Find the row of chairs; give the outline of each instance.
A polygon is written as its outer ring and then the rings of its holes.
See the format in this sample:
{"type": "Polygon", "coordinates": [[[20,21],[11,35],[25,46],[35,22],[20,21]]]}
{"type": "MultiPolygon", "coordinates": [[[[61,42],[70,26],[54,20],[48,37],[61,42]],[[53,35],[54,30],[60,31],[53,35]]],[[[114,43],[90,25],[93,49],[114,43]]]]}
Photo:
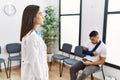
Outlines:
{"type": "MultiPolygon", "coordinates": [[[[9,55],[8,58],[8,65],[6,69],[5,59],[4,58],[0,58],[0,67],[2,62],[3,64],[4,62],[4,66],[7,78],[10,78],[11,72],[11,62],[14,61],[21,61],[21,54],[20,56],[21,48],[21,44],[19,43],[11,43],[6,45],[6,50],[9,55]],[[12,56],[10,55],[14,53],[16,53],[19,55],[12,56]],[[6,72],[9,71],[9,74],[6,72]],[[19,53],[20,54],[18,54],[18,53],[19,53]]],[[[0,54],[1,52],[1,45],[0,47],[0,54]]],[[[1,66],[0,69],[1,71],[1,66]]]]}
{"type": "MultiPolygon", "coordinates": [[[[52,59],[51,61],[53,61],[53,59],[55,60],[59,60],[60,61],[59,66],[60,78],[62,75],[64,63],[66,64],[73,65],[79,61],[79,60],[76,59],[76,57],[78,57],[82,58],[86,56],[83,54],[82,53],[83,47],[81,46],[76,46],[74,52],[74,58],[72,58],[70,57],[71,53],[72,45],[67,43],[64,43],[62,47],[62,53],[63,54],[54,54],[51,59],[52,59]],[[65,56],[63,53],[67,53],[68,55],[69,56],[65,56]]],[[[105,80],[105,78],[103,70],[103,64],[97,72],[100,71],[102,71],[103,79],[105,80]]],[[[91,76],[91,80],[95,79],[94,78],[92,73],[91,76]]],[[[51,62],[50,66],[50,70],[51,70],[52,64],[52,62],[51,62]]]]}

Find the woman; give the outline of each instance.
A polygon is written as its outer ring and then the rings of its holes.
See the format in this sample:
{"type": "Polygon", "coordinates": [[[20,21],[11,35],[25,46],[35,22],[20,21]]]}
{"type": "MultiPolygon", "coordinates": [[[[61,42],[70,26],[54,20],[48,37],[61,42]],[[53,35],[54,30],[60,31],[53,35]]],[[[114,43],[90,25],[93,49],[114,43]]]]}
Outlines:
{"type": "Polygon", "coordinates": [[[22,56],[21,69],[21,80],[48,80],[48,68],[47,61],[46,46],[43,40],[40,35],[36,29],[38,26],[38,25],[43,23],[43,18],[42,14],[39,10],[39,6],[34,5],[30,5],[28,6],[24,9],[24,10],[22,18],[21,32],[20,39],[22,42],[22,54],[21,52],[22,56]]]}

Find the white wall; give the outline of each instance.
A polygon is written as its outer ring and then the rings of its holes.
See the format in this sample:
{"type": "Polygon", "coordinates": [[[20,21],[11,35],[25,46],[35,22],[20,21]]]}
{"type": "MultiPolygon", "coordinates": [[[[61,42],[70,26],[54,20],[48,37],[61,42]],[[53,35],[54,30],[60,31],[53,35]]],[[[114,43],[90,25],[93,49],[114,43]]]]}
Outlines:
{"type": "Polygon", "coordinates": [[[99,32],[100,38],[101,39],[102,39],[103,27],[104,14],[104,10],[105,0],[90,0],[92,1],[86,0],[81,1],[83,2],[82,5],[82,18],[81,25],[82,23],[81,28],[81,45],[87,44],[85,43],[88,42],[89,38],[89,33],[93,30],[97,30],[99,32]]]}
{"type": "Polygon", "coordinates": [[[44,2],[48,5],[53,5],[56,9],[56,14],[58,17],[59,13],[59,0],[44,0],[44,2]]]}
{"type": "MultiPolygon", "coordinates": [[[[5,48],[6,43],[7,44],[10,43],[19,42],[19,38],[21,25],[21,21],[23,10],[27,5],[31,4],[35,4],[40,6],[41,11],[43,11],[45,7],[46,6],[47,6],[46,2],[43,0],[8,0],[10,1],[6,0],[0,0],[0,45],[2,49],[2,54],[1,52],[0,57],[5,58],[6,64],[7,62],[8,55],[5,48]],[[6,5],[8,4],[12,4],[16,7],[16,11],[17,11],[15,15],[11,16],[7,16],[4,12],[3,10],[5,5],[6,5]]],[[[12,66],[18,65],[20,63],[16,62],[12,62],[12,66]]],[[[3,68],[3,65],[2,66],[3,68]]]]}

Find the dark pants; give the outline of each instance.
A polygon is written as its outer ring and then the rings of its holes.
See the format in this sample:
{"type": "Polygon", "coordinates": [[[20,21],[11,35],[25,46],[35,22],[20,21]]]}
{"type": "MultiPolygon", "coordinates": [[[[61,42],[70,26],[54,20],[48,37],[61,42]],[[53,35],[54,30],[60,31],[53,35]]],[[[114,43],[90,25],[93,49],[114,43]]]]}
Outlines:
{"type": "Polygon", "coordinates": [[[99,66],[89,65],[91,66],[86,66],[83,64],[84,63],[80,61],[74,65],[70,68],[70,80],[85,80],[85,78],[99,69],[99,66]],[[78,79],[76,74],[79,70],[83,70],[82,74],[80,74],[82,75],[78,77],[78,79]]]}

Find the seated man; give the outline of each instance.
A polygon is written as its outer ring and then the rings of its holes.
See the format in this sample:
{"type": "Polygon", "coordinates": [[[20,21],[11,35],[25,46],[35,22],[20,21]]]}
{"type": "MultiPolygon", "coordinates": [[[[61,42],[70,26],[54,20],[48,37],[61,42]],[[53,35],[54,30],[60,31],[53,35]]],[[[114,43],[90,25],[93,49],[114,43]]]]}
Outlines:
{"type": "MultiPolygon", "coordinates": [[[[87,61],[84,61],[86,62],[80,61],[74,65],[70,68],[70,80],[85,80],[85,78],[99,69],[99,65],[104,63],[105,61],[107,52],[106,51],[106,47],[104,43],[102,41],[95,51],[92,52],[93,56],[89,55],[87,55],[83,58],[87,61]],[[77,77],[76,73],[80,70],[83,70],[82,74],[77,79],[77,77]]],[[[99,36],[97,31],[92,31],[89,35],[91,42],[90,42],[83,47],[84,50],[87,50],[92,51],[97,44],[98,44],[99,40],[99,36]]]]}

